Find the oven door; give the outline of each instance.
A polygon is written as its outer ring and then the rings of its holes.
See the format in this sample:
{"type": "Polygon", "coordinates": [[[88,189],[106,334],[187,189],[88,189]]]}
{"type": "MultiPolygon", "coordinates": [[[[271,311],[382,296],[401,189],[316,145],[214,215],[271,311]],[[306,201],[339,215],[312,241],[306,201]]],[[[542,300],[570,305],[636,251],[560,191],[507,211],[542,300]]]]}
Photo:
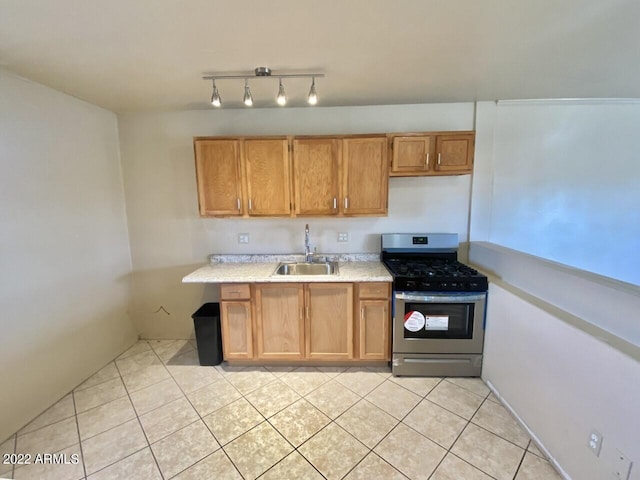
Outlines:
{"type": "Polygon", "coordinates": [[[447,293],[395,292],[395,313],[393,331],[393,353],[478,353],[482,353],[483,347],[486,292],[447,293]]]}

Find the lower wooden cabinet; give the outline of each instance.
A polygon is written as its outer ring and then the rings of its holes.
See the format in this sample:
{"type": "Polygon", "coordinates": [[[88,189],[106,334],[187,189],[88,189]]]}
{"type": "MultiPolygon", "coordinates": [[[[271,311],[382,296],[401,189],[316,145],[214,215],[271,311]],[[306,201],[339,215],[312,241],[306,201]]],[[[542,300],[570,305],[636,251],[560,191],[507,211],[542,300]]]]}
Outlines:
{"type": "Polygon", "coordinates": [[[221,286],[221,321],[223,341],[223,353],[225,360],[263,360],[284,361],[325,360],[329,361],[370,360],[390,360],[390,283],[350,283],[328,282],[324,283],[281,283],[227,284],[221,286]]]}
{"type": "Polygon", "coordinates": [[[306,357],[311,359],[325,359],[336,360],[353,358],[353,283],[311,283],[306,286],[305,298],[306,308],[306,357]]]}
{"type": "Polygon", "coordinates": [[[304,291],[303,284],[271,284],[256,284],[255,289],[255,300],[257,358],[282,360],[291,359],[303,359],[305,355],[304,330],[304,291]]]}
{"type": "Polygon", "coordinates": [[[253,339],[252,312],[251,303],[251,290],[249,284],[222,284],[220,290],[221,323],[223,346],[223,356],[225,360],[242,359],[250,359],[254,358],[253,339]]]}
{"type": "Polygon", "coordinates": [[[225,360],[238,359],[253,359],[253,342],[251,312],[251,302],[247,300],[245,301],[221,301],[221,322],[223,345],[223,355],[225,360]]]}
{"type": "Polygon", "coordinates": [[[356,341],[359,360],[390,360],[390,337],[391,329],[390,306],[390,285],[386,283],[362,283],[357,285],[358,298],[357,309],[357,328],[356,341]]]}

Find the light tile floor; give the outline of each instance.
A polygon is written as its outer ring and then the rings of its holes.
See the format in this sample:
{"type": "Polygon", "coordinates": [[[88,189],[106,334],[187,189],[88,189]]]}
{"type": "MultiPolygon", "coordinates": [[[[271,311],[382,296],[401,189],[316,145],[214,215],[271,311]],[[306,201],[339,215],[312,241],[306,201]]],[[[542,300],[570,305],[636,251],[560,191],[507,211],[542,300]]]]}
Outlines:
{"type": "Polygon", "coordinates": [[[65,464],[0,465],[0,478],[69,480],[152,479],[326,479],[533,480],[558,480],[559,476],[507,411],[500,405],[480,379],[456,378],[393,378],[388,369],[326,367],[322,368],[199,366],[194,343],[182,340],[140,341],[0,445],[0,453],[60,453],[70,460],[77,454],[78,462],[65,464]]]}

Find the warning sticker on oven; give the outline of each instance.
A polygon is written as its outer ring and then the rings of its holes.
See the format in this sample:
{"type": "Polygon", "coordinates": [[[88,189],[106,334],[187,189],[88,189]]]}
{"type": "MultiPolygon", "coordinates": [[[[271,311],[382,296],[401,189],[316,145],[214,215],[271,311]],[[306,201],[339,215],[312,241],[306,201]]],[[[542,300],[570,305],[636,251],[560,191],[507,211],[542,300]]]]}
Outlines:
{"type": "Polygon", "coordinates": [[[425,316],[421,313],[417,311],[410,311],[405,314],[404,321],[404,326],[406,330],[413,332],[417,332],[425,327],[425,316]]]}
{"type": "Polygon", "coordinates": [[[445,315],[439,315],[435,316],[425,316],[425,330],[429,330],[444,331],[448,330],[449,320],[449,316],[445,315]]]}

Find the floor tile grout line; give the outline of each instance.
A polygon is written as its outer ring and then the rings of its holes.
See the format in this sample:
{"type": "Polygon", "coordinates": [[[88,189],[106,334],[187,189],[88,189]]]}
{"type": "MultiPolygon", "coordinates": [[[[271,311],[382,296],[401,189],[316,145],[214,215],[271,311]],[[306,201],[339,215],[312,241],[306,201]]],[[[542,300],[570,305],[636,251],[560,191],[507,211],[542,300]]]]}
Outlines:
{"type": "MultiPolygon", "coordinates": [[[[519,448],[524,450],[526,453],[529,444],[527,444],[527,447],[523,447],[508,439],[497,433],[492,431],[485,427],[474,422],[473,423],[473,419],[478,412],[487,401],[490,401],[486,398],[477,409],[473,416],[469,419],[469,423],[470,423],[479,428],[498,437],[507,442],[519,448]]],[[[529,443],[531,442],[531,438],[529,438],[529,443]]],[[[518,424],[519,428],[522,428],[519,426],[518,424]]]]}
{"type": "MultiPolygon", "coordinates": [[[[427,439],[439,447],[446,450],[445,454],[438,464],[431,473],[430,476],[435,472],[440,464],[444,459],[449,451],[449,449],[446,449],[440,445],[440,444],[421,433],[417,431],[407,424],[404,423],[404,421],[420,404],[424,400],[425,400],[427,395],[436,388],[436,386],[438,385],[443,381],[445,377],[442,377],[441,379],[428,393],[409,410],[402,418],[403,419],[398,419],[392,415],[391,415],[394,419],[398,420],[398,423],[385,435],[381,438],[371,450],[371,451],[375,453],[375,448],[377,448],[388,436],[392,434],[392,432],[398,428],[398,426],[402,424],[405,427],[410,429],[419,435],[427,439]]],[[[404,475],[404,472],[403,472],[391,464],[389,464],[398,470],[404,475]]],[[[455,444],[455,440],[451,445],[455,444]]],[[[459,438],[460,433],[456,439],[459,438]]],[[[467,420],[468,425],[469,420],[467,420]]],[[[414,393],[416,392],[411,392],[414,393]]],[[[465,427],[466,429],[466,424],[465,427]]],[[[464,432],[464,427],[463,430],[464,432]]]]}
{"type": "Polygon", "coordinates": [[[471,393],[484,399],[487,399],[491,393],[491,389],[487,393],[483,395],[476,392],[464,386],[458,384],[449,380],[449,379],[456,378],[463,378],[470,379],[479,378],[482,382],[484,385],[484,381],[479,377],[441,377],[449,383],[450,383],[463,389],[471,393]]]}
{"type": "Polygon", "coordinates": [[[75,393],[72,391],[71,393],[74,411],[76,423],[76,428],[78,436],[78,444],[80,449],[80,453],[82,460],[84,475],[85,479],[87,477],[87,473],[82,442],[79,426],[77,408],[75,398],[75,393]]]}
{"type": "MultiPolygon", "coordinates": [[[[38,432],[43,429],[56,425],[65,421],[67,421],[77,415],[74,413],[62,419],[57,420],[47,425],[45,425],[36,429],[21,434],[15,433],[9,437],[14,436],[16,437],[16,441],[17,443],[17,438],[32,434],[38,432]]],[[[23,427],[22,426],[21,431],[23,427]]]]}
{"type": "MultiPolygon", "coordinates": [[[[95,410],[108,404],[122,399],[127,397],[128,395],[128,391],[127,393],[126,389],[124,394],[120,396],[104,402],[100,404],[90,408],[89,409],[78,412],[76,408],[76,416],[84,415],[85,414],[95,410]]],[[[75,394],[74,396],[74,405],[75,403],[75,394]]]]}
{"type": "MultiPolygon", "coordinates": [[[[230,462],[241,477],[244,478],[237,466],[233,461],[228,454],[224,449],[222,444],[218,440],[213,432],[198,410],[196,409],[191,400],[187,395],[187,394],[179,383],[174,377],[172,372],[167,368],[167,370],[170,376],[176,384],[190,405],[196,413],[200,421],[202,421],[205,426],[208,430],[224,454],[230,462]]],[[[216,371],[221,378],[221,380],[225,380],[224,376],[216,369],[216,371]]],[[[192,467],[198,463],[197,462],[187,467],[187,469],[192,467]]],[[[234,389],[235,387],[231,383],[227,381],[234,389]]],[[[215,366],[211,366],[211,368],[215,368],[215,366]]],[[[211,385],[210,383],[206,386],[211,385]]],[[[212,455],[215,451],[211,453],[212,455]]],[[[196,391],[200,389],[194,390],[196,391]]],[[[240,395],[242,395],[239,391],[240,395]]]]}
{"type": "Polygon", "coordinates": [[[101,385],[116,378],[121,377],[118,371],[118,375],[113,377],[97,383],[93,385],[91,385],[81,388],[83,384],[89,380],[95,375],[105,368],[109,366],[109,364],[113,363],[115,368],[115,363],[116,359],[113,359],[95,372],[71,390],[71,392],[79,391],[83,391],[89,388],[95,387],[96,386],[101,385]]]}
{"type": "Polygon", "coordinates": [[[448,454],[454,456],[458,459],[469,465],[475,469],[481,472],[493,480],[498,480],[494,475],[490,474],[479,467],[473,464],[467,460],[463,458],[454,452],[448,450],[448,454]]]}
{"type": "MultiPolygon", "coordinates": [[[[301,400],[308,401],[306,397],[331,381],[336,379],[341,375],[347,372],[347,370],[338,373],[337,375],[333,376],[328,375],[320,370],[317,372],[322,373],[328,377],[324,382],[311,390],[304,395],[302,395],[288,384],[283,382],[295,392],[299,397],[293,402],[267,417],[258,410],[258,411],[264,420],[257,425],[248,430],[242,434],[226,443],[225,445],[227,445],[239,437],[252,430],[266,421],[270,426],[276,430],[281,437],[290,444],[293,450],[288,454],[266,470],[265,472],[261,473],[261,476],[274,467],[295,451],[299,453],[299,449],[326,428],[332,423],[335,423],[337,427],[341,428],[357,441],[362,444],[362,442],[350,432],[336,422],[337,420],[356,405],[360,403],[363,400],[367,400],[370,404],[371,402],[365,398],[387,381],[391,381],[395,385],[400,387],[420,398],[420,399],[401,419],[391,416],[398,422],[372,449],[365,445],[365,447],[368,451],[363,458],[352,467],[346,474],[347,475],[361,463],[366,457],[372,453],[377,455],[374,451],[375,448],[397,428],[399,423],[403,423],[403,425],[412,430],[414,429],[403,422],[419,404],[424,400],[428,400],[436,405],[443,408],[453,414],[459,417],[457,413],[451,411],[447,408],[441,405],[435,403],[427,397],[441,382],[448,379],[448,377],[443,377],[426,393],[422,395],[400,384],[393,381],[391,377],[382,375],[377,372],[370,372],[378,375],[383,378],[382,382],[372,389],[367,392],[363,395],[353,390],[340,382],[335,382],[337,383],[354,393],[358,398],[353,404],[334,418],[329,417],[329,423],[316,432],[298,447],[294,447],[288,439],[272,424],[271,424],[270,419],[293,404],[301,400]]],[[[514,479],[519,472],[529,447],[531,444],[531,439],[526,447],[524,448],[510,440],[507,439],[500,435],[472,421],[482,407],[488,400],[490,393],[484,397],[479,405],[468,420],[463,418],[466,422],[464,427],[459,435],[455,439],[450,448],[446,449],[447,453],[451,453],[452,455],[479,470],[482,471],[482,470],[462,458],[459,457],[454,453],[451,450],[459,440],[463,432],[468,428],[470,424],[502,439],[515,446],[519,447],[523,452],[517,469],[514,475],[514,479]]],[[[211,432],[209,427],[200,413],[196,410],[188,396],[176,380],[172,373],[168,368],[167,364],[159,355],[157,351],[150,346],[153,353],[160,361],[160,364],[164,366],[170,377],[175,383],[180,391],[187,400],[187,401],[195,411],[199,419],[203,421],[203,422],[215,440],[215,435],[211,432]]],[[[273,372],[269,372],[275,377],[273,379],[263,385],[246,393],[238,392],[242,398],[250,404],[254,409],[255,407],[247,397],[247,396],[263,387],[273,383],[278,380],[282,381],[282,379],[286,374],[296,371],[294,370],[290,372],[284,372],[281,376],[276,376],[273,372]]],[[[77,407],[75,400],[75,389],[70,392],[72,396],[74,407],[74,413],[76,424],[76,428],[78,432],[78,437],[80,437],[78,417],[80,414],[87,412],[116,400],[124,398],[124,395],[115,399],[109,401],[78,414],[77,407]]],[[[134,406],[134,411],[135,417],[140,425],[146,440],[147,445],[143,448],[151,447],[150,443],[146,433],[141,423],[140,416],[134,406]]],[[[166,403],[147,412],[145,414],[150,413],[168,404],[183,399],[179,398],[174,398],[166,403]]],[[[482,398],[482,396],[475,392],[457,384],[454,382],[447,382],[463,389],[468,392],[482,398]]],[[[230,372],[227,376],[219,372],[221,379],[226,379],[229,384],[237,390],[237,387],[226,378],[229,375],[237,372],[230,372]]],[[[86,466],[84,463],[84,455],[82,451],[82,446],[83,440],[79,438],[80,447],[83,458],[83,467],[86,477],[86,466]]],[[[133,407],[133,402],[131,396],[132,392],[125,386],[126,395],[129,399],[133,407]]],[[[195,465],[214,453],[215,451],[204,457],[191,465],[186,468],[188,469],[195,465]]],[[[223,445],[219,444],[224,453],[238,471],[237,467],[228,456],[223,445]]],[[[121,380],[124,380],[119,368],[115,362],[117,358],[113,362],[119,375],[121,380]]],[[[17,441],[18,435],[16,431],[14,435],[14,452],[17,447],[17,441]]],[[[148,388],[168,379],[164,379],[142,388],[148,388]]],[[[199,420],[192,421],[189,425],[181,427],[178,431],[179,431],[197,422],[199,420]]],[[[113,378],[87,388],[90,388],[112,380],[119,377],[115,377],[113,378]]],[[[447,455],[445,455],[434,469],[434,473],[447,455]]],[[[67,420],[72,417],[68,417],[65,419],[60,420],[57,422],[53,422],[51,425],[67,420]]],[[[427,436],[414,430],[417,433],[423,437],[432,440],[427,436]]],[[[157,460],[154,455],[154,458],[160,472],[164,476],[158,465],[157,460]]],[[[311,464],[313,468],[317,471],[311,462],[303,456],[307,462],[311,464]]],[[[127,456],[126,458],[142,450],[142,449],[127,456]]],[[[385,463],[389,463],[384,458],[380,457],[385,463]]],[[[12,476],[15,472],[15,465],[12,470],[12,476]]],[[[393,468],[397,470],[392,464],[388,464],[393,468]]],[[[149,350],[146,350],[138,353],[144,353],[149,350]]],[[[166,436],[158,440],[159,441],[167,437],[166,436]]],[[[318,410],[325,415],[322,410],[318,410]]],[[[194,350],[192,350],[184,353],[188,353],[194,350]]],[[[143,390],[141,388],[135,391],[143,390]]],[[[214,380],[213,384],[218,380],[214,380]]],[[[378,408],[376,404],[372,404],[378,408]]],[[[168,358],[167,362],[171,360],[168,358]]],[[[206,387],[206,385],[200,388],[206,387]]],[[[318,472],[321,476],[321,472],[318,472]]],[[[315,405],[311,404],[316,408],[315,405]]],[[[501,404],[497,402],[493,402],[496,403],[501,404]]],[[[34,432],[38,430],[37,428],[34,432]]],[[[121,458],[118,462],[122,460],[121,458]]],[[[176,475],[180,473],[179,471],[176,475]]]]}
{"type": "MultiPolygon", "coordinates": [[[[477,413],[488,398],[488,397],[483,400],[469,420],[465,419],[467,423],[465,425],[447,450],[447,454],[453,455],[486,475],[495,480],[495,477],[486,472],[481,468],[458,455],[454,452],[452,450],[464,432],[470,424],[477,426],[471,420],[477,413]]],[[[489,431],[484,429],[482,430],[489,431]]]]}
{"type": "MultiPolygon", "coordinates": [[[[138,423],[146,441],[148,445],[144,448],[149,448],[149,450],[161,476],[164,480],[165,476],[154,453],[145,430],[143,426],[139,416],[131,398],[131,393],[124,382],[124,379],[116,362],[116,369],[120,375],[122,381],[125,387],[126,392],[138,423]]],[[[169,374],[168,370],[165,365],[165,368],[169,374]]],[[[156,353],[157,358],[159,358],[156,353]]],[[[122,460],[121,458],[118,462],[122,460]]]]}

